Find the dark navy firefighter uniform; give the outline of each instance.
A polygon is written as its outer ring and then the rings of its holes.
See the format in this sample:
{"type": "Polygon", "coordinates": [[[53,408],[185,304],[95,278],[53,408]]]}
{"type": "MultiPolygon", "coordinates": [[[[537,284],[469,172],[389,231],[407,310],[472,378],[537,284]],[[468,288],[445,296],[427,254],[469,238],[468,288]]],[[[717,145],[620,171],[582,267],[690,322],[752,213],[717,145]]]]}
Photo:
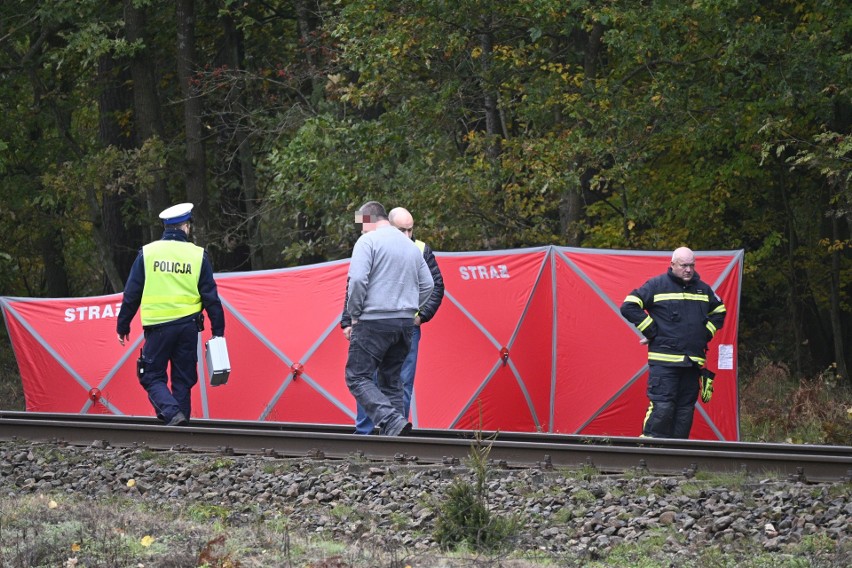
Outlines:
{"type": "Polygon", "coordinates": [[[676,276],[670,267],[666,273],[653,278],[627,296],[621,307],[621,314],[637,328],[648,340],[649,379],[647,393],[650,402],[643,426],[643,436],[665,438],[688,438],[693,420],[694,407],[699,391],[699,376],[706,361],[707,344],[723,325],[726,313],[726,307],[709,285],[702,281],[696,272],[688,282],[676,276]]]}
{"type": "Polygon", "coordinates": [[[205,250],[189,242],[183,229],[170,227],[168,221],[162,239],[142,247],[131,269],[117,321],[117,330],[120,340],[129,334],[131,322],[140,306],[145,340],[138,365],[139,382],[146,391],[158,418],[169,424],[185,424],[191,416],[191,389],[197,382],[197,357],[198,335],[203,326],[202,307],[207,313],[214,336],[224,336],[224,313],[213,276],[213,269],[205,250]],[[171,385],[166,371],[171,363],[171,385]]]}

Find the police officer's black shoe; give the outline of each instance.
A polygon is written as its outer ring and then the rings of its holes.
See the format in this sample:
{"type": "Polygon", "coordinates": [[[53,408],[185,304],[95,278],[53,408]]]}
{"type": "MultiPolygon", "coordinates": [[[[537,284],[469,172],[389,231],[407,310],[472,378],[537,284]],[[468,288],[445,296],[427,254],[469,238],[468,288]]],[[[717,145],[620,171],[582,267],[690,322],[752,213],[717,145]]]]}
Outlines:
{"type": "Polygon", "coordinates": [[[188,420],[183,413],[179,411],[178,413],[173,416],[171,420],[166,424],[169,426],[180,426],[188,424],[188,420]]]}

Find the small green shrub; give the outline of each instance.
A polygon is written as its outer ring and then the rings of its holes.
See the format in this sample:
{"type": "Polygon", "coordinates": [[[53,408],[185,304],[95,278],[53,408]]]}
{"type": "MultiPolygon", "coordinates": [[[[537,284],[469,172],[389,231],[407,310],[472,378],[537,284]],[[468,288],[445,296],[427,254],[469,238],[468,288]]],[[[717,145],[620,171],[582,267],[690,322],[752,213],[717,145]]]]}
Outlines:
{"type": "Polygon", "coordinates": [[[506,539],[514,532],[515,528],[511,520],[494,516],[489,510],[486,501],[478,495],[474,486],[461,479],[456,479],[447,492],[445,503],[440,510],[435,529],[435,540],[443,549],[454,549],[464,544],[476,551],[493,551],[506,545],[506,539]]]}
{"type": "Polygon", "coordinates": [[[215,519],[226,520],[230,514],[230,510],[226,507],[219,505],[212,504],[192,503],[186,508],[186,513],[189,518],[195,521],[207,521],[215,519]]]}
{"type": "Polygon", "coordinates": [[[458,477],[451,484],[438,510],[434,538],[443,550],[453,550],[466,547],[476,551],[491,552],[511,547],[510,537],[517,532],[518,524],[516,518],[495,516],[489,509],[486,482],[488,475],[488,456],[492,445],[485,445],[478,433],[471,448],[469,461],[474,478],[473,483],[458,477]]]}
{"type": "Polygon", "coordinates": [[[579,503],[590,504],[596,502],[596,497],[588,490],[584,489],[580,489],[572,494],[572,499],[579,503]]]}

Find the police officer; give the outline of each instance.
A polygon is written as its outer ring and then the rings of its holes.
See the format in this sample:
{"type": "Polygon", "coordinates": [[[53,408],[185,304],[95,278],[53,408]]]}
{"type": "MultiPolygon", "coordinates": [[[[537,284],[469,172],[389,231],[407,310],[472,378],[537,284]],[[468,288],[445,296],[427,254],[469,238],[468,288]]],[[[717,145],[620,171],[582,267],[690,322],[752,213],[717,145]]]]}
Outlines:
{"type": "Polygon", "coordinates": [[[667,273],[652,278],[626,297],[621,307],[621,314],[643,334],[640,343],[648,345],[649,378],[647,393],[650,403],[643,427],[643,436],[665,438],[688,438],[693,421],[694,405],[701,388],[703,401],[708,402],[712,391],[712,373],[704,369],[707,345],[724,323],[726,312],[725,306],[709,285],[702,281],[695,269],[695,255],[689,248],[682,247],[675,250],[667,273]]]}
{"type": "Polygon", "coordinates": [[[143,246],[131,269],[117,320],[118,339],[122,346],[128,338],[132,319],[141,305],[141,317],[145,340],[137,366],[137,374],[159,419],[171,426],[187,424],[191,415],[191,389],[197,382],[197,356],[198,334],[203,328],[202,308],[208,313],[214,337],[224,335],[224,313],[213,276],[212,264],[203,248],[188,242],[191,226],[193,203],[183,203],[167,208],[159,214],[165,228],[162,239],[143,246]],[[171,380],[170,385],[166,369],[171,363],[171,380]]]}

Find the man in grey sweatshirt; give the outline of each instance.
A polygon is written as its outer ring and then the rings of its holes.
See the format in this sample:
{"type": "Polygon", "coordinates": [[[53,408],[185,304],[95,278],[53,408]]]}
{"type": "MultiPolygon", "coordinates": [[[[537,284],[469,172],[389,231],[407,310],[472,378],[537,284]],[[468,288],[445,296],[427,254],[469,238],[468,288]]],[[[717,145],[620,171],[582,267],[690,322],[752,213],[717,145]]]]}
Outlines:
{"type": "Polygon", "coordinates": [[[362,224],[362,235],[355,244],[348,274],[347,309],[352,319],[352,327],[345,373],[347,387],[383,435],[395,436],[407,434],[412,428],[404,414],[403,387],[400,375],[402,365],[410,349],[415,314],[428,300],[434,285],[430,270],[417,246],[401,232],[389,223],[384,207],[379,202],[371,201],[364,204],[356,214],[356,223],[362,224]],[[372,381],[378,369],[377,382],[372,381]]]}

